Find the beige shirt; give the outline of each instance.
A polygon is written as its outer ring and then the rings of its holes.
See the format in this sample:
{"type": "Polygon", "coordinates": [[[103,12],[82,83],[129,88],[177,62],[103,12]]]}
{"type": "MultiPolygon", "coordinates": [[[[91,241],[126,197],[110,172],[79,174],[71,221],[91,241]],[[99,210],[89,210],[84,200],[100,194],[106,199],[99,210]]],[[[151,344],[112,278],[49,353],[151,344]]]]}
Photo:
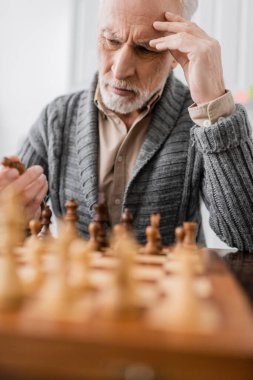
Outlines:
{"type": "MultiPolygon", "coordinates": [[[[151,112],[156,103],[161,98],[162,90],[154,96],[142,111],[129,130],[127,128],[125,124],[114,112],[107,109],[103,103],[100,95],[99,88],[97,88],[94,101],[99,111],[99,153],[98,178],[99,190],[104,192],[107,200],[110,221],[112,225],[119,223],[121,217],[124,192],[127,185],[131,177],[134,166],[141,147],[148,129],[151,116],[151,112]]],[[[207,104],[198,107],[193,104],[189,109],[190,116],[195,124],[202,126],[208,126],[215,122],[221,117],[227,116],[233,113],[235,109],[233,98],[229,91],[225,95],[207,104]]]]}

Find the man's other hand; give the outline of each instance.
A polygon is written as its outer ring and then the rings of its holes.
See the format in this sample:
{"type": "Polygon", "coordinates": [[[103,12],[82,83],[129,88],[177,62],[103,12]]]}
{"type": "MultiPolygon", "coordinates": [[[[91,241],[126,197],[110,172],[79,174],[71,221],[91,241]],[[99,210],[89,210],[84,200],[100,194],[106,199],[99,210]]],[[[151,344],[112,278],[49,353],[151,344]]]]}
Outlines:
{"type": "Polygon", "coordinates": [[[34,218],[38,218],[40,215],[40,205],[44,198],[48,190],[48,183],[46,177],[43,172],[43,168],[40,166],[33,166],[26,170],[24,174],[20,175],[16,169],[10,168],[1,167],[0,174],[0,193],[4,190],[8,191],[8,187],[11,186],[17,193],[19,195],[24,207],[27,220],[28,221],[34,218]]]}
{"type": "Polygon", "coordinates": [[[150,40],[150,46],[155,48],[160,51],[164,51],[169,50],[175,59],[183,68],[184,74],[190,90],[193,101],[198,105],[207,103],[221,96],[225,93],[225,89],[221,59],[220,45],[216,40],[208,36],[200,27],[178,15],[166,11],[165,16],[166,21],[156,21],[153,25],[154,29],[169,34],[165,36],[157,39],[150,40]]]}

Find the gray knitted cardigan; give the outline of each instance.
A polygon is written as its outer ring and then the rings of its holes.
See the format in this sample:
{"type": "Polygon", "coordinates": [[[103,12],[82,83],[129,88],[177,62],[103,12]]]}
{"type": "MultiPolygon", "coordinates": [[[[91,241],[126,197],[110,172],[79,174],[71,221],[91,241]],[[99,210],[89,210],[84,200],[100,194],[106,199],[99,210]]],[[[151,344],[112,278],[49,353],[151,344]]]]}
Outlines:
{"type": "MultiPolygon", "coordinates": [[[[219,237],[230,246],[245,250],[253,250],[253,147],[249,122],[244,107],[237,105],[235,114],[226,118],[221,118],[216,124],[204,128],[192,125],[187,108],[192,102],[188,88],[172,75],[168,78],[162,97],[155,107],[148,131],[138,157],[130,180],[124,194],[123,206],[133,210],[135,231],[140,242],[145,242],[145,229],[149,222],[150,213],[161,212],[161,232],[164,243],[169,244],[174,241],[174,229],[184,221],[193,220],[201,223],[199,204],[201,194],[210,212],[210,225],[219,237]]],[[[73,196],[79,205],[78,210],[79,218],[78,227],[83,236],[87,238],[87,228],[94,214],[93,206],[97,200],[98,188],[98,111],[94,103],[94,97],[97,81],[96,76],[89,90],[57,98],[45,108],[37,121],[33,126],[19,153],[22,161],[28,166],[39,164],[43,166],[49,182],[49,193],[56,216],[60,216],[65,213],[64,203],[73,196]]]]}

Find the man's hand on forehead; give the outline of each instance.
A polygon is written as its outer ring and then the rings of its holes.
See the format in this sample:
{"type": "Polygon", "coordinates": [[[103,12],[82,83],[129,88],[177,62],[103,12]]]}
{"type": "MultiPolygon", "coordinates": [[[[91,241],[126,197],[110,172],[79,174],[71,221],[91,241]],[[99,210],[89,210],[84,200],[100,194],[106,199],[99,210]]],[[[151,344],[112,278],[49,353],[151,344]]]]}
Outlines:
{"type": "Polygon", "coordinates": [[[220,50],[220,45],[216,40],[207,35],[200,27],[178,15],[166,11],[165,16],[165,21],[155,21],[153,25],[154,29],[168,34],[166,36],[154,39],[150,41],[150,46],[160,51],[164,51],[169,50],[175,59],[182,67],[194,101],[199,105],[210,101],[222,96],[225,92],[220,50]]]}

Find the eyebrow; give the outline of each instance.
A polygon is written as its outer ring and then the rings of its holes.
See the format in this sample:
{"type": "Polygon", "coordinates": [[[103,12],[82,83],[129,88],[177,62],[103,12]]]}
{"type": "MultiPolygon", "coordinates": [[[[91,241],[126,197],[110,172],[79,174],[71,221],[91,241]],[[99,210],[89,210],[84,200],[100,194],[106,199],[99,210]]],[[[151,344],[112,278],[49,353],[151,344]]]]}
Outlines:
{"type": "MultiPolygon", "coordinates": [[[[102,29],[101,33],[104,35],[107,34],[107,37],[111,38],[115,38],[117,41],[122,42],[123,42],[122,38],[120,37],[119,33],[115,32],[108,28],[104,28],[106,29],[102,29]]],[[[135,43],[134,42],[134,46],[138,47],[140,46],[145,48],[149,50],[153,50],[152,49],[149,44],[149,42],[152,38],[148,39],[150,40],[140,40],[135,43]]]]}
{"type": "Polygon", "coordinates": [[[119,41],[123,42],[122,38],[120,37],[119,33],[112,31],[111,29],[105,28],[106,29],[102,29],[101,34],[103,35],[107,34],[109,38],[111,38],[109,37],[115,38],[119,41]]]}

